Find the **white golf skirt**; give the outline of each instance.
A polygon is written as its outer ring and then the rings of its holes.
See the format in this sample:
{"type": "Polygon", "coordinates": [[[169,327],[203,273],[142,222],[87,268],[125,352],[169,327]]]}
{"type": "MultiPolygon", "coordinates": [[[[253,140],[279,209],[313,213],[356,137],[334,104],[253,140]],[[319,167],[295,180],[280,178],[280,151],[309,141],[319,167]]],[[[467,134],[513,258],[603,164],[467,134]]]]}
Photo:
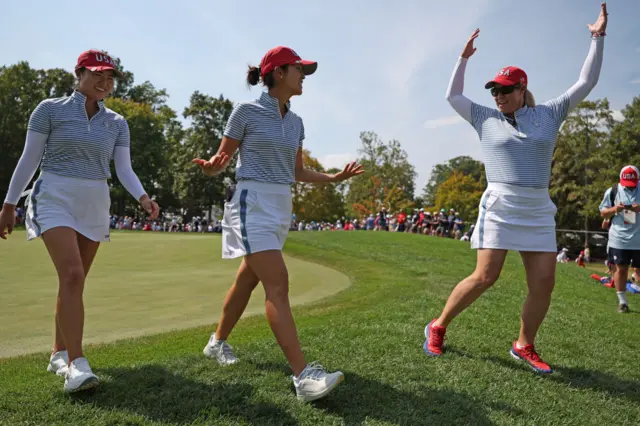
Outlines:
{"type": "Polygon", "coordinates": [[[69,227],[91,240],[98,242],[106,242],[110,240],[109,216],[110,204],[110,197],[109,188],[106,180],[92,180],[66,177],[42,171],[26,200],[27,208],[25,221],[28,241],[41,236],[45,231],[57,227],[69,227]]]}
{"type": "Polygon", "coordinates": [[[502,249],[518,251],[551,252],[557,253],[555,224],[555,216],[557,208],[549,196],[548,189],[529,188],[505,184],[489,183],[481,199],[479,207],[479,214],[474,232],[471,239],[471,247],[475,249],[502,249]]]}
{"type": "Polygon", "coordinates": [[[242,180],[237,184],[235,192],[231,200],[225,203],[222,224],[222,258],[230,259],[268,250],[282,250],[291,225],[292,205],[291,185],[276,184],[242,180]]]}

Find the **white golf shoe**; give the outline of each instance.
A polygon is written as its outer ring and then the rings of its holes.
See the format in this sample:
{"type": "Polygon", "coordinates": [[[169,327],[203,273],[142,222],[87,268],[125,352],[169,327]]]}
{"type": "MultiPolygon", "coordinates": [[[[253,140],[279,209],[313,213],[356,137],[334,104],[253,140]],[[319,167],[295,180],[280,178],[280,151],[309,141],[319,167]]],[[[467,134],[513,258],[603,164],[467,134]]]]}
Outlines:
{"type": "Polygon", "coordinates": [[[49,364],[46,370],[60,376],[64,377],[68,370],[68,353],[65,349],[51,354],[49,364]]]}
{"type": "Polygon", "coordinates": [[[69,365],[68,371],[65,376],[64,391],[68,393],[78,392],[96,387],[99,383],[98,377],[93,373],[86,358],[81,357],[72,361],[69,365]]]}
{"type": "Polygon", "coordinates": [[[305,401],[313,401],[322,398],[332,391],[334,388],[344,380],[344,374],[339,371],[332,373],[327,373],[322,365],[315,363],[309,363],[298,377],[292,377],[298,399],[305,401]]]}
{"type": "Polygon", "coordinates": [[[222,340],[217,340],[215,333],[212,333],[208,343],[203,350],[203,353],[208,357],[217,359],[218,363],[223,366],[235,364],[238,360],[233,353],[232,348],[226,341],[222,340]]]}

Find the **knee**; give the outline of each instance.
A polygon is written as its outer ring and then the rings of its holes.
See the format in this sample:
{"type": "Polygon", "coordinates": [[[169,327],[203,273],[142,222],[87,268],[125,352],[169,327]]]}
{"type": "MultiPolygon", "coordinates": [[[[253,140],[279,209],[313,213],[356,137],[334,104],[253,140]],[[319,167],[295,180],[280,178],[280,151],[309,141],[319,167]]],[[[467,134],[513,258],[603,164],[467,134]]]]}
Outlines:
{"type": "Polygon", "coordinates": [[[483,271],[479,271],[474,274],[474,280],[477,287],[486,289],[492,286],[498,279],[500,274],[499,271],[491,271],[485,270],[483,271]]]}
{"type": "Polygon", "coordinates": [[[551,294],[555,286],[555,279],[553,275],[548,275],[541,277],[534,282],[529,283],[528,287],[529,293],[543,297],[550,297],[551,294]]]}
{"type": "Polygon", "coordinates": [[[60,278],[60,282],[61,290],[66,291],[81,291],[84,285],[85,277],[84,269],[80,266],[70,266],[61,271],[60,278]]]}
{"type": "Polygon", "coordinates": [[[289,291],[289,285],[288,274],[284,274],[277,279],[271,282],[264,283],[265,293],[267,299],[272,300],[283,300],[288,299],[289,291]]]}

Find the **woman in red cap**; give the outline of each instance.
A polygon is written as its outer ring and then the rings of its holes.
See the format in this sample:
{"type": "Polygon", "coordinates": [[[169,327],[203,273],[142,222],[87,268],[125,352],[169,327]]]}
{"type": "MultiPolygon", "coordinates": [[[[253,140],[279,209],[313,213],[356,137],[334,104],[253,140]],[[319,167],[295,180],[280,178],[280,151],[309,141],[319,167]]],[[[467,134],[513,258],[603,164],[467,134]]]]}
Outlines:
{"type": "Polygon", "coordinates": [[[71,96],[43,100],[34,110],[29,120],[24,151],[13,174],[0,216],[0,237],[4,239],[13,231],[15,206],[40,165],[40,173],[27,199],[26,227],[28,240],[41,237],[56,268],[59,280],[55,319],[55,336],[48,371],[65,377],[64,392],[75,392],[96,386],[98,381],[82,351],[84,316],[83,296],[84,284],[101,242],[109,240],[109,219],[110,197],[107,181],[110,176],[110,161],[114,161],[119,180],[153,218],[157,217],[159,207],[145,192],[131,165],[130,156],[130,136],[127,122],[122,116],[104,106],[104,99],[113,91],[115,78],[119,74],[116,61],[105,52],[90,50],[79,55],[75,71],[79,83],[71,96]]]}
{"type": "Polygon", "coordinates": [[[478,134],[484,154],[488,186],[481,199],[477,223],[472,238],[472,247],[478,249],[476,270],[457,285],[451,294],[441,314],[425,327],[425,352],[432,356],[441,356],[446,329],[450,322],[474,301],[499,278],[508,250],[519,251],[526,270],[528,293],[521,315],[520,337],[512,344],[510,355],[527,363],[534,371],[551,374],[551,369],[539,356],[534,347],[535,337],[548,309],[555,280],[556,239],[554,218],[556,207],[550,198],[548,190],[552,157],[559,128],[569,112],[583,100],[597,83],[601,66],[607,17],[606,4],[603,2],[597,22],[588,26],[591,33],[591,46],[578,81],[566,92],[557,98],[537,106],[528,87],[527,75],[522,69],[510,66],[500,70],[494,79],[486,84],[497,108],[490,108],[476,104],[463,95],[464,72],[468,59],[476,52],[473,43],[480,33],[477,29],[469,39],[456,65],[446,96],[453,108],[472,125],[478,134]]]}
{"type": "Polygon", "coordinates": [[[304,169],[302,151],[305,134],[302,119],[290,109],[290,97],[302,94],[303,79],[316,71],[317,62],[303,60],[291,48],[278,46],[266,53],[258,67],[250,67],[247,74],[247,83],[254,86],[261,80],[266,89],[257,100],[237,104],[230,115],[219,150],[210,160],[194,159],[206,175],[212,176],[222,172],[237,149],[239,151],[236,172],[237,188],[231,200],[224,205],[222,255],[226,259],[243,257],[234,282],[225,299],[221,321],[204,349],[205,355],[216,359],[222,365],[235,364],[237,360],[226,340],[244,311],[254,289],[262,281],[266,296],[266,313],[269,324],[293,371],[293,382],[299,399],[309,401],[324,397],[344,379],[341,372],[327,373],[321,365],[306,362],[300,346],[288,296],[289,281],[287,269],[281,252],[291,225],[292,204],[291,185],[297,182],[338,182],[362,173],[362,167],[353,162],[346,165],[342,172],[332,175],[304,169]]]}

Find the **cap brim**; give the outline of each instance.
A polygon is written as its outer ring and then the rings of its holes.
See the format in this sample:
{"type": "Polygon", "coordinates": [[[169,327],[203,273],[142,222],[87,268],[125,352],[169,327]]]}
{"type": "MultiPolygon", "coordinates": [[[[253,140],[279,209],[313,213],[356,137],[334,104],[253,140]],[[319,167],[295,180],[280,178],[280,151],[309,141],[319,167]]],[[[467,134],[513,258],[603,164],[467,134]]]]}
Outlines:
{"type": "Polygon", "coordinates": [[[118,77],[122,77],[122,73],[117,69],[113,67],[109,66],[98,66],[94,67],[85,67],[91,71],[95,71],[99,72],[103,71],[107,71],[109,70],[114,72],[118,77]]]}
{"type": "Polygon", "coordinates": [[[317,62],[305,60],[303,60],[299,63],[301,63],[303,71],[305,75],[309,75],[313,74],[317,70],[318,64],[317,62]]]}
{"type": "Polygon", "coordinates": [[[507,80],[495,79],[485,84],[485,89],[490,89],[494,87],[494,86],[498,84],[502,86],[510,86],[516,84],[516,83],[507,80]]]}
{"type": "Polygon", "coordinates": [[[637,187],[638,183],[638,181],[624,180],[620,180],[620,184],[625,187],[629,187],[633,188],[637,187]]]}

